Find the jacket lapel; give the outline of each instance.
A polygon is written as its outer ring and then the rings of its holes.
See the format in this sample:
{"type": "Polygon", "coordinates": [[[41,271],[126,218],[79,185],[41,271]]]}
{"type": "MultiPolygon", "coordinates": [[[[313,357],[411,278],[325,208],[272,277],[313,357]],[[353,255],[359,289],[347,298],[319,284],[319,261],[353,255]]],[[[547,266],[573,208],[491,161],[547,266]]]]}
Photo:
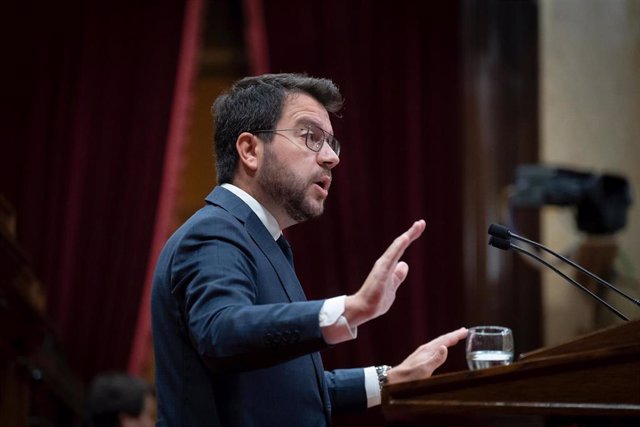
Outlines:
{"type": "Polygon", "coordinates": [[[236,217],[244,226],[251,238],[269,261],[273,267],[280,280],[280,283],[288,297],[289,301],[306,301],[306,297],[293,268],[286,258],[283,252],[264,225],[251,209],[251,208],[235,195],[229,191],[221,187],[216,187],[206,198],[207,201],[220,206],[236,217]]]}

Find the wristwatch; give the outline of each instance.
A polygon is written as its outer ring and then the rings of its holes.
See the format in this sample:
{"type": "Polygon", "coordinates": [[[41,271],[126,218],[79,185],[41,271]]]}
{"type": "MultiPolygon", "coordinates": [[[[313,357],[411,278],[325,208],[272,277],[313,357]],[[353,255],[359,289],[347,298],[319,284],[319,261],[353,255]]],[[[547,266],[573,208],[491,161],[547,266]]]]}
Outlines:
{"type": "Polygon", "coordinates": [[[388,381],[388,375],[387,377],[388,372],[392,367],[393,366],[385,365],[380,365],[375,367],[378,379],[380,390],[382,390],[382,388],[388,381]]]}

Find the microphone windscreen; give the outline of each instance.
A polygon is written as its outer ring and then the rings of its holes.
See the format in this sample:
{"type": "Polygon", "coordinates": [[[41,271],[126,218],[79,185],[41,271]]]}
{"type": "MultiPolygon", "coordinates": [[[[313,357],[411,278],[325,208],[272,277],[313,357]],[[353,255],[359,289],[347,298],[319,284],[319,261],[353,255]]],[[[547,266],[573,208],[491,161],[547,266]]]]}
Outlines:
{"type": "Polygon", "coordinates": [[[489,245],[503,250],[508,250],[512,247],[511,246],[510,240],[499,238],[501,237],[491,236],[489,240],[489,245]]]}
{"type": "Polygon", "coordinates": [[[509,240],[511,236],[508,228],[498,224],[492,224],[489,226],[488,233],[492,236],[494,236],[503,239],[509,240]]]}

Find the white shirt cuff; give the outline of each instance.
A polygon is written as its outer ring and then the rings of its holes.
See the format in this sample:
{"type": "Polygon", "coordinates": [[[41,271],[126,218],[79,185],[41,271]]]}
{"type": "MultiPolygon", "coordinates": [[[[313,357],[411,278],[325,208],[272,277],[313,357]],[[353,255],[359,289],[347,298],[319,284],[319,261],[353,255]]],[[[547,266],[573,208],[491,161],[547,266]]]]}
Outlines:
{"type": "Polygon", "coordinates": [[[343,316],[345,308],[345,303],[346,295],[325,300],[321,308],[319,315],[319,322],[322,334],[325,342],[333,345],[357,338],[357,328],[352,328],[348,323],[347,319],[343,316]]]}
{"type": "Polygon", "coordinates": [[[374,366],[364,368],[364,374],[365,386],[367,398],[367,407],[378,406],[381,402],[381,396],[380,387],[376,370],[374,366]]]}

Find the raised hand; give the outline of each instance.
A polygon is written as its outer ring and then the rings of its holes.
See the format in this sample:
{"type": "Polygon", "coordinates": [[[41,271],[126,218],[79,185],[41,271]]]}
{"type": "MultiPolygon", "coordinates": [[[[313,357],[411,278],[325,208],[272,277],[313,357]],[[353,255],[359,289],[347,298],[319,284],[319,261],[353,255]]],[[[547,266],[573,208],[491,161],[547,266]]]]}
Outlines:
{"type": "Polygon", "coordinates": [[[408,272],[408,265],[400,259],[410,244],[422,234],[426,226],[424,219],[415,222],[408,230],[394,240],[384,253],[376,262],[361,288],[354,294],[347,297],[345,301],[345,310],[344,315],[352,327],[356,327],[387,312],[395,300],[396,292],[401,283],[405,280],[408,272]]]}

